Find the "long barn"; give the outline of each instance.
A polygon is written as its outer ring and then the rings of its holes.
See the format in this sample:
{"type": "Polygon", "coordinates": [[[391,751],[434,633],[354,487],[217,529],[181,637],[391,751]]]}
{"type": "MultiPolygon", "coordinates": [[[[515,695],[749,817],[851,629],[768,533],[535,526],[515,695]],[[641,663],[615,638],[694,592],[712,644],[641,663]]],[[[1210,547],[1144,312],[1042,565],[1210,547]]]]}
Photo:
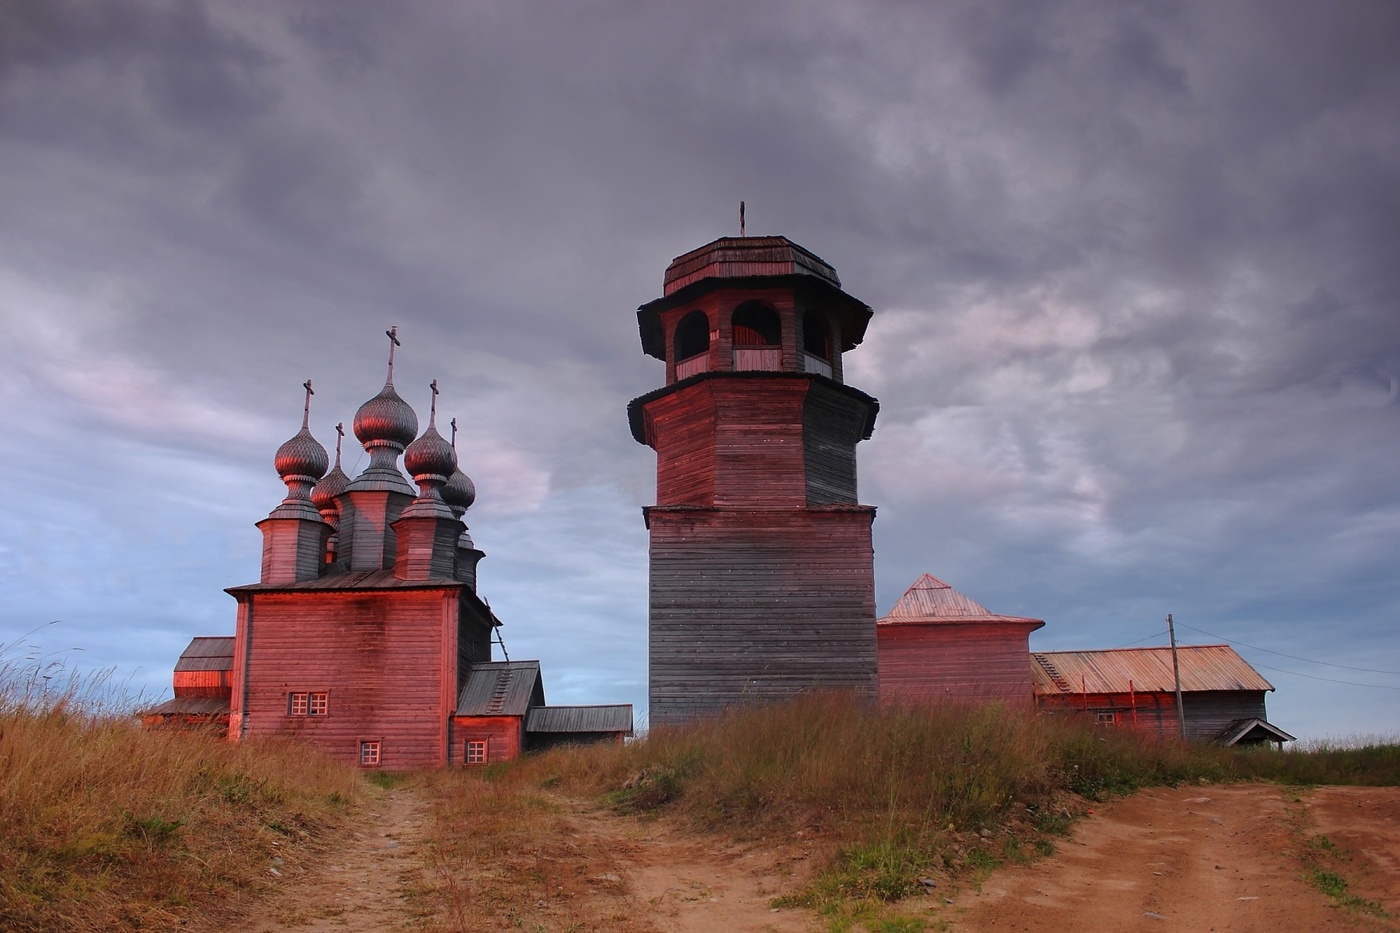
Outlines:
{"type": "MultiPolygon", "coordinates": [[[[1096,723],[1167,735],[1182,735],[1176,712],[1175,676],[1170,646],[1117,649],[1033,653],[1031,666],[1037,704],[1043,711],[1091,716],[1096,723]]],[[[1227,644],[1178,647],[1186,739],[1232,745],[1292,741],[1294,737],[1266,721],[1265,694],[1276,689],[1227,644]]]]}

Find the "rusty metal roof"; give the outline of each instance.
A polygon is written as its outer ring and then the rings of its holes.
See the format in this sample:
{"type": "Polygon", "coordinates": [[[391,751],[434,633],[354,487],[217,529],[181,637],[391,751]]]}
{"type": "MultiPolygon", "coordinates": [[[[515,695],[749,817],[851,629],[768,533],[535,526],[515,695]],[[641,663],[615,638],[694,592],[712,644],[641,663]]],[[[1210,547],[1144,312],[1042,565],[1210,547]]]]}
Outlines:
{"type": "Polygon", "coordinates": [[[526,732],[543,733],[621,733],[630,735],[633,731],[633,708],[631,704],[594,706],[542,706],[533,708],[529,711],[525,726],[526,732]]]}
{"type": "MultiPolygon", "coordinates": [[[[1173,692],[1175,688],[1171,649],[1164,647],[1032,653],[1032,674],[1035,693],[1039,695],[1127,693],[1131,690],[1138,692],[1173,692]]],[[[1275,688],[1256,671],[1228,645],[1178,646],[1182,692],[1217,691],[1271,691],[1275,688]]]]}
{"type": "Polygon", "coordinates": [[[783,236],[756,236],[752,237],[722,237],[673,259],[665,272],[663,295],[669,295],[691,283],[706,278],[728,278],[758,276],[778,276],[800,274],[813,276],[839,288],[841,283],[833,267],[809,251],[783,236]]]}
{"type": "Polygon", "coordinates": [[[909,588],[886,616],[878,620],[878,625],[942,624],[1004,622],[1024,623],[1032,626],[1032,630],[1044,626],[1043,620],[996,614],[954,589],[948,584],[926,572],[909,588]]]}
{"type": "Polygon", "coordinates": [[[217,637],[194,637],[176,662],[174,669],[174,673],[204,671],[226,671],[233,670],[234,636],[219,636],[217,637]]]}
{"type": "Polygon", "coordinates": [[[456,716],[524,716],[532,706],[543,706],[545,701],[539,660],[474,663],[470,667],[459,699],[456,716]]]}

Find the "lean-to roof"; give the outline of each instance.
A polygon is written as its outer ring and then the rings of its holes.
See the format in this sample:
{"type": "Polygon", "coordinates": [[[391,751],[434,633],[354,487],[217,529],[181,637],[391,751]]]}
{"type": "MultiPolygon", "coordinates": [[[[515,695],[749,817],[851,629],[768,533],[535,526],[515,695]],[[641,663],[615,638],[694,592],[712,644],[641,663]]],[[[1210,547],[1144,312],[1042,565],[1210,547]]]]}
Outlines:
{"type": "Polygon", "coordinates": [[[633,730],[633,710],[631,704],[594,706],[544,706],[531,708],[525,726],[526,732],[541,733],[616,733],[631,734],[633,730]]]}

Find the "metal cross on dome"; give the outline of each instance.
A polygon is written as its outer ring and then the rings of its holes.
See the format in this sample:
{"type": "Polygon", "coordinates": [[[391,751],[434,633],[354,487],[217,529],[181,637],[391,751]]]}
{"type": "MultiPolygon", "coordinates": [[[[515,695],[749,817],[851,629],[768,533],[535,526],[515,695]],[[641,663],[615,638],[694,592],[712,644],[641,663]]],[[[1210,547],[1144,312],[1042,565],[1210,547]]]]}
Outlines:
{"type": "Polygon", "coordinates": [[[451,446],[455,449],[455,444],[457,433],[457,420],[455,417],[450,420],[451,434],[451,446]]]}
{"type": "Polygon", "coordinates": [[[437,380],[433,379],[430,385],[432,396],[430,407],[430,426],[435,426],[435,421],[436,403],[439,392],[437,380]]]}
{"type": "Polygon", "coordinates": [[[302,384],[305,390],[304,412],[302,428],[305,430],[309,428],[309,408],[311,396],[315,394],[312,385],[312,381],[309,379],[302,384]]]}
{"type": "Polygon", "coordinates": [[[393,325],[390,329],[385,331],[386,336],[390,339],[390,343],[388,361],[388,374],[386,380],[387,384],[392,384],[394,357],[394,348],[401,345],[401,343],[397,336],[397,325],[393,325]]]}
{"type": "Polygon", "coordinates": [[[340,466],[341,458],[341,451],[342,441],[345,433],[344,429],[343,422],[338,422],[335,427],[337,435],[336,450],[336,467],[340,466]]]}

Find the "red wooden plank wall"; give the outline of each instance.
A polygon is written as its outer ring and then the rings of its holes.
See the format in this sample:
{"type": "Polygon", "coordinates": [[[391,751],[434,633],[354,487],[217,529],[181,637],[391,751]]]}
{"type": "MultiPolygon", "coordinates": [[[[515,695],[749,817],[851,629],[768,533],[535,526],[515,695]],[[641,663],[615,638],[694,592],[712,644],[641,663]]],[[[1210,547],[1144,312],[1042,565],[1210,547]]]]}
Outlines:
{"type": "Polygon", "coordinates": [[[454,732],[451,764],[458,767],[465,763],[467,741],[487,741],[487,764],[512,760],[521,754],[523,743],[523,719],[519,717],[455,717],[454,722],[454,732]]]}
{"type": "Polygon", "coordinates": [[[240,605],[232,718],[236,737],[240,714],[246,735],[291,734],[306,738],[336,757],[357,762],[360,740],[381,741],[381,767],[390,769],[438,766],[445,764],[447,720],[455,704],[456,677],[447,676],[457,655],[458,598],[456,590],[333,591],[247,594],[252,606],[240,605]],[[325,716],[288,716],[288,692],[328,692],[330,708],[325,716]],[[251,613],[251,640],[246,634],[251,613]]]}
{"type": "Polygon", "coordinates": [[[962,623],[943,625],[878,625],[880,696],[882,701],[916,703],[946,701],[1000,701],[1009,706],[1031,708],[1034,700],[1028,656],[1029,625],[962,623]]]}

